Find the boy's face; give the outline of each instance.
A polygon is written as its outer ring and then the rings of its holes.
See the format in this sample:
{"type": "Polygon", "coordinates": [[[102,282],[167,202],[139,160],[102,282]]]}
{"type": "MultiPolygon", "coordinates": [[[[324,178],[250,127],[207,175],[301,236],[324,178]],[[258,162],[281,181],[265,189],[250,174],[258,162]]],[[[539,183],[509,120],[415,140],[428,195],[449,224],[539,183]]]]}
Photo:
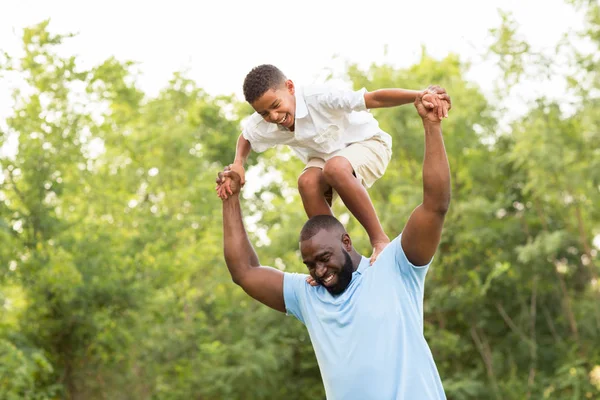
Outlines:
{"type": "Polygon", "coordinates": [[[255,111],[261,115],[265,121],[280,125],[291,130],[294,130],[296,101],[294,84],[291,80],[287,80],[286,82],[276,89],[270,89],[251,104],[255,111]]]}

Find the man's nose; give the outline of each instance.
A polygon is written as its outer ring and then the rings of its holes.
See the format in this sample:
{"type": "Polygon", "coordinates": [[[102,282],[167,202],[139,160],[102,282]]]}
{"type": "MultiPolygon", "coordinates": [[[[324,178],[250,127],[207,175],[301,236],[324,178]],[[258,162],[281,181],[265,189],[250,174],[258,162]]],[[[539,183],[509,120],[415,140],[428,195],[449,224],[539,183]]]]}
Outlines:
{"type": "Polygon", "coordinates": [[[318,263],[315,269],[315,273],[318,278],[321,278],[325,275],[327,271],[326,267],[322,263],[318,263]]]}
{"type": "Polygon", "coordinates": [[[275,123],[279,121],[278,113],[274,111],[271,111],[269,114],[269,119],[273,122],[275,123]]]}

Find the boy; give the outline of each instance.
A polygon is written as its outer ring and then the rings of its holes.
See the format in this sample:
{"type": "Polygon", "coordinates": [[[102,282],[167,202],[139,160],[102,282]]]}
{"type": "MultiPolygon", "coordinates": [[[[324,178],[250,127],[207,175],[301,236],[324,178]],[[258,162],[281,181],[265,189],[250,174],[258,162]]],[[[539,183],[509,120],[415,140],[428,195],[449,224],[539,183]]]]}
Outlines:
{"type": "MultiPolygon", "coordinates": [[[[371,265],[390,240],[383,230],[366,189],[384,174],[391,157],[391,136],[379,128],[379,124],[368,110],[373,108],[390,107],[413,103],[419,91],[400,89],[380,89],[373,92],[342,90],[326,85],[314,85],[298,87],[273,65],[261,65],[252,69],[245,78],[243,87],[245,99],[256,111],[249,119],[237,141],[235,161],[229,167],[240,175],[244,184],[244,166],[251,149],[260,153],[279,144],[288,145],[306,165],[298,180],[298,188],[308,217],[325,214],[333,215],[331,208],[334,192],[338,194],[346,206],[366,230],[373,248],[371,265]]],[[[450,99],[442,88],[429,86],[424,103],[427,107],[435,109],[439,118],[447,117],[450,99]]],[[[229,181],[226,180],[217,187],[218,196],[224,199],[230,194],[229,181]]]]}

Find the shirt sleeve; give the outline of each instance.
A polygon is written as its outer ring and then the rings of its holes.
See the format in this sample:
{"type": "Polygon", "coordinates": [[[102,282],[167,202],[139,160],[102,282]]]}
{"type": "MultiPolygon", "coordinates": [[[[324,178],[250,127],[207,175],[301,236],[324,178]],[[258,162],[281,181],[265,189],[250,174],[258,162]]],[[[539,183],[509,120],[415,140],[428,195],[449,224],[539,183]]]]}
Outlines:
{"type": "Polygon", "coordinates": [[[277,144],[271,141],[270,141],[265,137],[261,134],[260,125],[262,121],[262,117],[255,113],[249,117],[244,126],[242,132],[243,137],[250,142],[252,150],[259,153],[267,150],[275,146],[277,144]]]}
{"type": "Polygon", "coordinates": [[[429,261],[426,265],[420,266],[416,266],[411,263],[408,259],[402,247],[401,240],[402,235],[399,235],[394,241],[394,245],[396,248],[396,263],[399,268],[403,274],[410,276],[416,279],[416,281],[420,282],[420,286],[424,284],[425,277],[433,259],[429,261]]]}
{"type": "Polygon", "coordinates": [[[403,277],[408,292],[411,297],[418,312],[421,317],[419,322],[420,324],[420,329],[423,330],[423,322],[422,318],[423,314],[423,305],[425,282],[425,278],[432,260],[428,264],[421,266],[416,266],[408,260],[401,244],[401,235],[395,239],[396,253],[396,265],[400,270],[403,277]]]}
{"type": "Polygon", "coordinates": [[[283,286],[284,294],[284,301],[287,315],[293,315],[304,324],[305,322],[303,314],[303,304],[305,300],[306,290],[306,274],[290,273],[284,273],[284,282],[283,286]]]}
{"type": "Polygon", "coordinates": [[[359,111],[367,111],[366,105],[364,97],[366,92],[365,88],[356,91],[339,89],[336,88],[326,92],[318,96],[319,103],[325,108],[333,110],[341,110],[346,112],[359,111]]]}

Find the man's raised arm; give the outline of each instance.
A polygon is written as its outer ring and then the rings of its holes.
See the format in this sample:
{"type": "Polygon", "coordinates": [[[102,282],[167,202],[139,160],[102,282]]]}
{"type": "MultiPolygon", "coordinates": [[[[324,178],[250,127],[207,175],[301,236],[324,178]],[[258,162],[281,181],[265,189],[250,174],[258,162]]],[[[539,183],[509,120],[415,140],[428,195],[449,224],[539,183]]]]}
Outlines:
{"type": "Polygon", "coordinates": [[[226,167],[225,171],[220,173],[216,183],[221,183],[225,177],[230,178],[232,194],[222,201],[223,213],[224,255],[227,266],[234,282],[241,287],[253,298],[278,311],[285,312],[285,307],[283,293],[283,272],[273,268],[261,266],[256,253],[251,244],[244,226],[239,198],[240,190],[240,176],[226,167]]]}
{"type": "MultiPolygon", "coordinates": [[[[416,266],[425,265],[430,262],[436,251],[440,241],[445,216],[450,204],[451,192],[450,170],[442,136],[441,121],[434,109],[426,108],[423,103],[423,94],[421,93],[415,101],[415,106],[423,121],[425,140],[425,153],[423,167],[423,201],[412,213],[402,233],[402,247],[409,261],[416,266]]],[[[434,102],[439,100],[433,98],[434,102]]]]}

